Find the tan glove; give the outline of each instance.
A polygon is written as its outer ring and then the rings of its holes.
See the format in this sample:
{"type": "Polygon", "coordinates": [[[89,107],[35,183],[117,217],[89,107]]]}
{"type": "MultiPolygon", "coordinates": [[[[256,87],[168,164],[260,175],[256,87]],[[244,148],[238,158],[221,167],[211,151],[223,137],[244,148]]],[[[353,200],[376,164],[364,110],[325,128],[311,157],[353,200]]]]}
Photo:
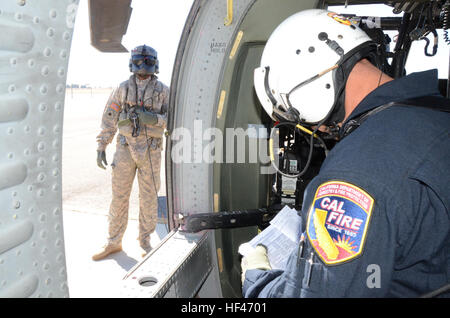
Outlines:
{"type": "Polygon", "coordinates": [[[241,262],[242,273],[241,280],[243,284],[245,277],[245,272],[248,270],[253,269],[270,270],[271,268],[267,255],[267,251],[266,247],[262,245],[258,245],[256,248],[244,257],[241,262]]]}

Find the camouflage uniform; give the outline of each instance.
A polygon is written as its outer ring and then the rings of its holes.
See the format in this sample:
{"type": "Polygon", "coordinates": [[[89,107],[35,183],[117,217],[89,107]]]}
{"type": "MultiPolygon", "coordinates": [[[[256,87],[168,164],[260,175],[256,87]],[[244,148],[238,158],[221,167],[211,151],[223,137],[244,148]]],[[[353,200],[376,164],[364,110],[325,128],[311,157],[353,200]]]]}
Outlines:
{"type": "Polygon", "coordinates": [[[162,142],[162,137],[166,126],[169,91],[168,87],[159,81],[154,75],[145,80],[141,80],[132,75],[129,80],[121,83],[119,87],[113,91],[106,105],[102,118],[101,133],[97,136],[98,150],[103,152],[112,139],[119,128],[116,150],[112,164],[112,200],[109,213],[109,229],[108,246],[120,246],[127,224],[128,217],[129,199],[133,183],[137,170],[139,189],[139,239],[141,247],[148,252],[151,248],[150,243],[150,235],[156,227],[157,215],[157,193],[160,187],[160,173],[162,142]],[[127,118],[127,114],[134,107],[141,110],[143,106],[146,111],[151,111],[157,114],[157,123],[153,125],[140,124],[140,134],[136,137],[131,136],[133,128],[131,123],[118,127],[118,122],[127,118]]]}

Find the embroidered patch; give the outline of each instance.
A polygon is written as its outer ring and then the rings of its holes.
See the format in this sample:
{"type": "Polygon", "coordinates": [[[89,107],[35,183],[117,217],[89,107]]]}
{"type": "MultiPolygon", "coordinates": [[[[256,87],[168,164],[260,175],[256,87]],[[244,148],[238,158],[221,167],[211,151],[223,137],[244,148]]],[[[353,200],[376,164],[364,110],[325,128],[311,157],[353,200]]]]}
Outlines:
{"type": "Polygon", "coordinates": [[[348,261],[357,257],[362,253],[366,235],[372,212],[374,201],[372,197],[363,190],[356,186],[349,183],[336,181],[332,181],[321,184],[318,188],[309,212],[307,227],[307,235],[315,251],[325,264],[330,265],[335,265],[348,261]]]}
{"type": "Polygon", "coordinates": [[[109,107],[117,112],[119,112],[120,109],[118,105],[114,103],[111,103],[109,107]]]}

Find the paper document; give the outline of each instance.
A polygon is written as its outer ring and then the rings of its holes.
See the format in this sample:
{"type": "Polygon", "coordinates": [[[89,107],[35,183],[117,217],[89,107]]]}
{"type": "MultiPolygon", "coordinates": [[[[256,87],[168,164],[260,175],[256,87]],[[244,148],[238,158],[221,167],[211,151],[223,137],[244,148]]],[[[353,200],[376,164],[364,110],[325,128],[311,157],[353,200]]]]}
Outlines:
{"type": "Polygon", "coordinates": [[[287,266],[287,261],[291,253],[298,245],[302,231],[301,230],[301,218],[296,210],[289,207],[285,206],[275,217],[269,224],[271,225],[250,241],[241,245],[239,248],[239,253],[244,256],[248,254],[251,251],[259,244],[266,246],[269,260],[272,269],[283,269],[287,266]]]}

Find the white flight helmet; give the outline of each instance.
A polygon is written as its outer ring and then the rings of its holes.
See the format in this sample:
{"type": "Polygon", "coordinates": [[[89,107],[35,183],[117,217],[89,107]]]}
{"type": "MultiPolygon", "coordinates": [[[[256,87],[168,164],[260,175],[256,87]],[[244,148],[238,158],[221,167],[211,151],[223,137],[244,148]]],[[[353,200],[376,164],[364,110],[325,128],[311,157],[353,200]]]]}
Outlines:
{"type": "Polygon", "coordinates": [[[273,32],[267,42],[262,55],[260,66],[254,73],[254,84],[257,95],[265,111],[275,120],[295,120],[309,124],[313,124],[321,122],[328,118],[341,94],[346,80],[336,81],[336,77],[343,78],[335,72],[342,72],[340,68],[359,48],[371,46],[373,52],[374,43],[368,35],[351,21],[335,13],[319,9],[312,9],[299,12],[291,16],[281,23],[273,32]]]}

